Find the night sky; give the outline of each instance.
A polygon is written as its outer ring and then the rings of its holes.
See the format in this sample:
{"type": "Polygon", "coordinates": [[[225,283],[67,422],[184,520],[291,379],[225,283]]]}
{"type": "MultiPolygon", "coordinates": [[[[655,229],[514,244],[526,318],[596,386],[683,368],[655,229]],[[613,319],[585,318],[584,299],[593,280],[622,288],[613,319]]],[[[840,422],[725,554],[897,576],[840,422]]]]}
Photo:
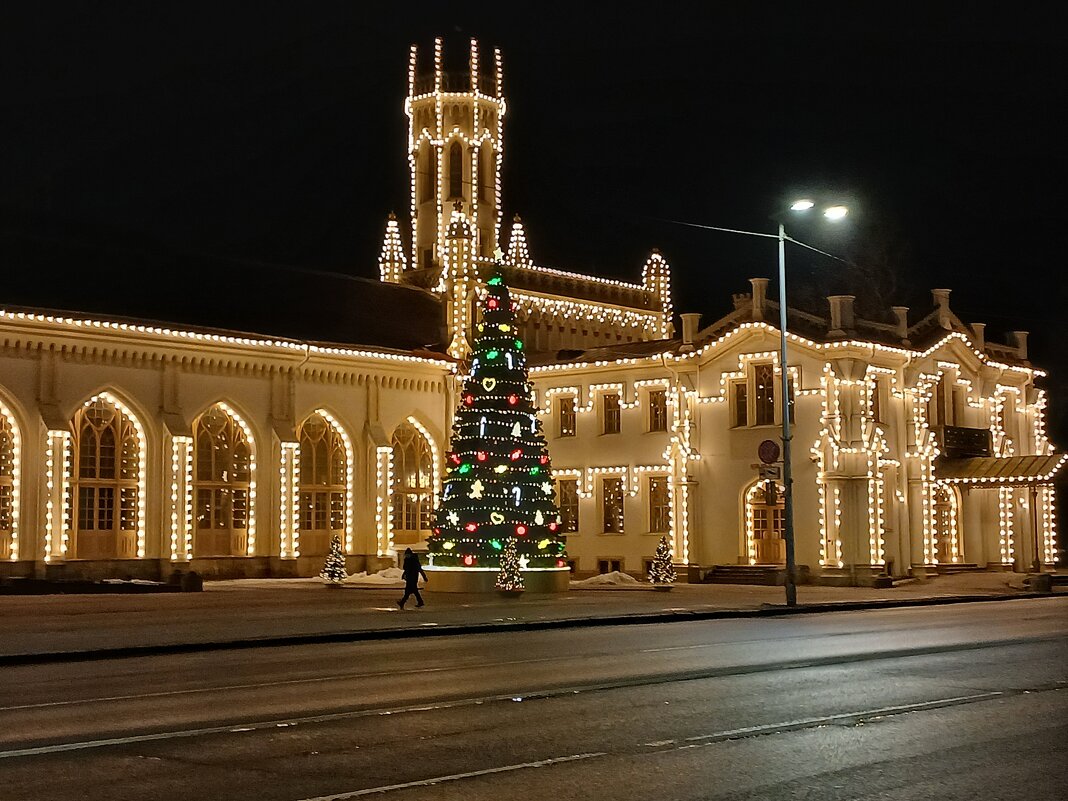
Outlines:
{"type": "MultiPolygon", "coordinates": [[[[771,232],[774,214],[795,192],[848,201],[855,212],[847,225],[831,230],[799,220],[787,232],[865,266],[865,278],[838,262],[789,251],[790,297],[811,305],[833,290],[913,307],[912,320],[929,311],[931,287],[952,287],[951,307],[966,321],[986,322],[992,340],[1017,327],[1031,331],[1031,361],[1051,372],[1052,434],[1062,448],[1068,440],[1068,328],[1062,263],[1066,169],[1063,84],[1068,48],[1059,25],[1013,6],[1016,19],[931,12],[909,17],[898,4],[883,15],[803,4],[703,4],[705,16],[630,15],[622,5],[510,4],[445,13],[437,6],[325,2],[281,4],[108,4],[67,2],[4,12],[0,45],[0,234],[41,242],[93,242],[138,253],[148,277],[156,264],[180,259],[187,274],[154,276],[179,308],[207,290],[197,272],[204,264],[377,277],[377,255],[387,213],[407,214],[406,119],[402,113],[409,44],[431,48],[435,34],[462,57],[469,37],[503,48],[507,99],[503,182],[505,221],[521,213],[534,259],[547,266],[636,281],[650,248],[659,247],[674,268],[677,311],[699,311],[706,324],[731,309],[730,295],[748,290],[748,277],[776,273],[774,242],[687,228],[669,219],[771,232]]],[[[73,279],[70,264],[21,279],[15,299],[0,286],[0,302],[54,307],[57,285],[73,279]]],[[[115,314],[126,312],[129,299],[116,288],[115,314]]]]}

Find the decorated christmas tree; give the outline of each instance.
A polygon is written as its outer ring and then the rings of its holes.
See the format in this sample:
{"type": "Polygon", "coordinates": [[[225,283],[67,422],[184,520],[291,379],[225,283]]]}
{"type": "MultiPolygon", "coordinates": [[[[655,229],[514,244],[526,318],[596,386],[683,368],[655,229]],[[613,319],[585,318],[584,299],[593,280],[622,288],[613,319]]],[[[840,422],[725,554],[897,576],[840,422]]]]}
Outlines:
{"type": "Polygon", "coordinates": [[[340,583],[347,575],[344,555],[342,551],[340,535],[334,534],[331,540],[329,551],[319,576],[327,582],[332,583],[340,583]]]}
{"type": "Polygon", "coordinates": [[[662,536],[658,544],[655,556],[650,566],[649,577],[650,582],[656,585],[665,585],[675,583],[677,576],[671,560],[671,552],[666,537],[662,536]]]}
{"type": "Polygon", "coordinates": [[[495,274],[487,283],[472,359],[454,422],[450,451],[446,455],[446,471],[432,535],[427,540],[434,567],[498,568],[507,541],[513,537],[520,567],[563,568],[565,547],[560,531],[560,516],[555,503],[550,460],[542,427],[534,411],[523,342],[517,335],[514,310],[500,274],[495,274]]]}
{"type": "Polygon", "coordinates": [[[496,582],[496,589],[506,592],[522,591],[524,587],[524,582],[520,568],[519,558],[516,547],[516,540],[513,536],[507,540],[501,556],[499,573],[496,582]]]}

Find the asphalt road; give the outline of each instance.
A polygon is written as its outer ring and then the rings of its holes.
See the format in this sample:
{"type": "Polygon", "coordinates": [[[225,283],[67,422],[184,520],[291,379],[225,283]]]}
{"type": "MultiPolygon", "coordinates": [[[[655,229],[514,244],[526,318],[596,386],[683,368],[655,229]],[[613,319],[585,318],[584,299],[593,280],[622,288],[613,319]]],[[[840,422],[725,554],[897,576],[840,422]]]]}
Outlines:
{"type": "Polygon", "coordinates": [[[1068,598],[748,619],[472,635],[418,640],[277,648],[4,668],[0,674],[0,794],[3,801],[87,799],[254,799],[295,801],[374,797],[393,799],[825,799],[1061,799],[1068,796],[1068,598]]]}

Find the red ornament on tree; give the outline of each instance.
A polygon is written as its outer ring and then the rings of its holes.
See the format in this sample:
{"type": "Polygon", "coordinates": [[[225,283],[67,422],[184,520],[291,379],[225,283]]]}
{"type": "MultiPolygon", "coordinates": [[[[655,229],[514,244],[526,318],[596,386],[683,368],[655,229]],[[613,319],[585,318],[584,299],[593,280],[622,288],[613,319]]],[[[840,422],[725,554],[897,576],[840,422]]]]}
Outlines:
{"type": "Polygon", "coordinates": [[[472,522],[465,525],[465,530],[472,533],[476,531],[478,527],[476,523],[472,522]]]}
{"type": "Polygon", "coordinates": [[[515,532],[519,536],[525,536],[527,533],[527,526],[520,524],[516,526],[515,532]]]}
{"type": "Polygon", "coordinates": [[[515,394],[510,394],[507,399],[510,405],[514,405],[518,404],[519,400],[519,396],[515,394]]]}
{"type": "Polygon", "coordinates": [[[523,454],[521,449],[516,449],[510,453],[510,457],[513,461],[517,460],[521,458],[523,454]]]}

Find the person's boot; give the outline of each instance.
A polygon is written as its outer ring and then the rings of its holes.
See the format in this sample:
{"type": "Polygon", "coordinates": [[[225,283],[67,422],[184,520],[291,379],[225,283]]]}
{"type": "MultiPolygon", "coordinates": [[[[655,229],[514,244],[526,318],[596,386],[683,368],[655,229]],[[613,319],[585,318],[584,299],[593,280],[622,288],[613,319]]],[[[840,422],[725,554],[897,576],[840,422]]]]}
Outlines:
{"type": "Polygon", "coordinates": [[[396,602],[399,609],[403,610],[404,608],[403,602],[398,600],[397,602],[396,602]]]}

